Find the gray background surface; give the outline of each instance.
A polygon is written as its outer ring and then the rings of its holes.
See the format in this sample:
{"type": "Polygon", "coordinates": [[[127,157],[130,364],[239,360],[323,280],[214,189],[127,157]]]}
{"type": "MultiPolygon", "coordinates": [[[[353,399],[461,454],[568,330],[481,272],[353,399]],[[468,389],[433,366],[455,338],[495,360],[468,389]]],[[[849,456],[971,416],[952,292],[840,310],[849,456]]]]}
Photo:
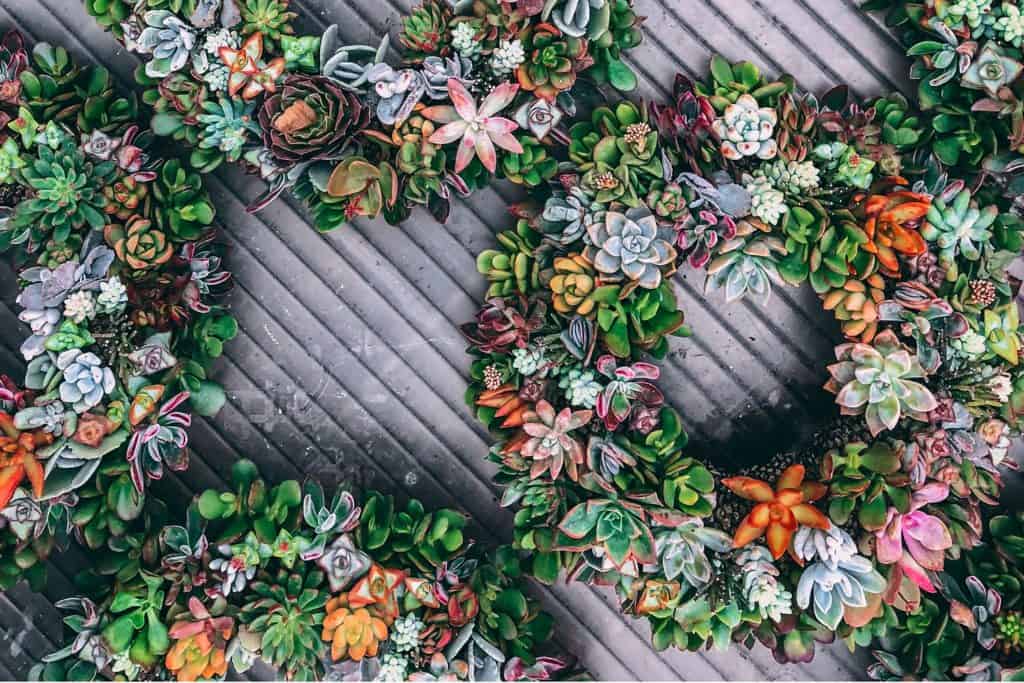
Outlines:
{"type": "MultiPolygon", "coordinates": [[[[510,539],[512,515],[500,509],[485,455],[491,441],[463,403],[468,361],[457,326],[472,317],[486,287],[473,265],[476,252],[493,244],[493,234],[512,225],[504,206],[517,192],[511,185],[483,191],[453,208],[450,223],[442,227],[421,211],[399,228],[363,220],[324,236],[311,229],[299,205],[282,200],[255,217],[242,209],[260,190],[259,183],[234,169],[220,169],[207,180],[232,249],[229,265],[238,279],[232,302],[242,330],[220,363],[217,378],[228,388],[229,403],[216,419],[194,422],[192,468],[160,483],[160,493],[180,502],[206,487],[222,485],[235,458],[250,457],[271,480],[312,475],[328,483],[343,481],[418,496],[429,504],[459,507],[474,517],[482,541],[510,539]]],[[[700,276],[684,269],[676,282],[694,338],[675,342],[661,379],[672,404],[683,413],[697,453],[732,458],[765,457],[832,413],[832,399],[820,389],[836,332],[810,289],[780,291],[767,307],[747,302],[725,307],[719,297],[702,297],[700,276]]],[[[629,57],[641,77],[640,96],[664,99],[677,71],[702,78],[713,50],[733,60],[751,59],[771,73],[791,72],[805,89],[820,92],[842,80],[863,96],[907,88],[905,58],[885,31],[858,11],[853,0],[636,0],[640,13],[647,16],[645,43],[629,57]]],[[[576,585],[534,591],[558,620],[558,637],[600,679],[843,679],[863,677],[863,660],[840,645],[821,649],[812,665],[780,667],[763,648],[697,654],[653,651],[644,624],[621,616],[611,592],[576,585]]],[[[52,602],[69,593],[69,579],[86,558],[77,548],[53,558],[50,583],[44,595],[33,595],[22,587],[0,595],[0,679],[23,679],[32,660],[57,647],[61,628],[52,602]]],[[[62,43],[78,57],[106,65],[122,86],[129,87],[136,61],[96,26],[77,0],[0,0],[0,26],[21,28],[28,40],[62,43]]],[[[337,22],[346,41],[374,43],[411,4],[410,0],[292,0],[303,30],[312,32],[337,22]]],[[[14,313],[15,277],[7,264],[0,266],[0,369],[21,377],[23,365],[16,352],[23,335],[14,313]]]]}

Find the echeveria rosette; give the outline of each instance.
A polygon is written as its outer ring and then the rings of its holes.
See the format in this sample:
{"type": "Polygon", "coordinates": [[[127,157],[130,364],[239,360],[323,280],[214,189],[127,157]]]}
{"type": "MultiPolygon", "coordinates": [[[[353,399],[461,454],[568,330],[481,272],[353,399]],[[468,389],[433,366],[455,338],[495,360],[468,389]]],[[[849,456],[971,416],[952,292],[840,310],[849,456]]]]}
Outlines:
{"type": "Polygon", "coordinates": [[[563,468],[572,480],[577,480],[579,475],[577,467],[584,462],[584,448],[582,443],[570,434],[589,423],[593,414],[590,410],[573,411],[567,407],[556,413],[554,407],[545,400],[540,400],[533,410],[524,415],[522,428],[523,436],[506,446],[506,450],[514,445],[519,447],[521,456],[532,462],[530,473],[531,478],[535,478],[547,472],[553,480],[557,480],[563,468]]]}
{"type": "Polygon", "coordinates": [[[602,220],[596,221],[588,227],[590,242],[584,254],[593,264],[597,270],[613,279],[627,279],[646,289],[657,289],[661,284],[664,270],[670,272],[677,255],[674,245],[677,236],[674,230],[660,226],[655,216],[646,207],[629,208],[625,213],[610,210],[605,213],[602,220]]]}
{"type": "Polygon", "coordinates": [[[868,558],[859,555],[831,565],[823,562],[816,562],[803,569],[797,588],[796,602],[804,610],[813,604],[814,616],[833,632],[837,629],[847,610],[868,608],[868,595],[880,594],[886,586],[885,580],[868,558]]]}
{"type": "Polygon", "coordinates": [[[903,346],[891,330],[886,330],[876,336],[872,344],[850,343],[837,346],[835,352],[839,362],[828,366],[831,378],[824,388],[837,395],[836,400],[843,415],[865,415],[868,428],[873,436],[896,426],[902,415],[925,421],[927,413],[937,407],[937,401],[927,386],[914,380],[925,375],[916,356],[903,346]]]}
{"type": "Polygon", "coordinates": [[[992,235],[992,228],[999,214],[998,206],[990,205],[980,209],[973,200],[970,189],[962,189],[948,205],[941,196],[933,200],[921,229],[921,235],[927,240],[935,243],[939,250],[940,262],[946,269],[947,280],[955,280],[959,272],[957,265],[957,257],[976,262],[981,258],[983,247],[990,242],[992,235]]]}
{"type": "Polygon", "coordinates": [[[559,524],[555,549],[574,552],[599,552],[602,558],[607,558],[615,568],[622,570],[629,569],[631,574],[636,575],[638,565],[651,564],[657,561],[656,545],[652,531],[642,507],[637,504],[619,500],[595,498],[579,504],[569,510],[559,524]]]}
{"type": "Polygon", "coordinates": [[[474,158],[478,158],[485,168],[493,174],[498,166],[495,146],[520,155],[523,151],[522,146],[512,133],[519,128],[515,121],[496,115],[511,104],[520,86],[509,83],[503,83],[494,89],[478,106],[474,98],[461,81],[453,78],[448,80],[448,92],[452,105],[439,105],[425,108],[421,113],[425,118],[442,125],[429,138],[430,143],[444,145],[457,141],[461,142],[455,157],[455,172],[459,173],[466,169],[474,158]]]}
{"type": "Polygon", "coordinates": [[[705,525],[702,519],[695,517],[688,517],[675,528],[655,529],[656,548],[661,569],[669,581],[679,580],[684,581],[695,589],[702,590],[710,584],[714,577],[714,569],[707,552],[725,554],[732,549],[732,540],[730,536],[719,529],[705,525]]]}
{"type": "Polygon", "coordinates": [[[294,73],[285,79],[278,92],[264,101],[258,116],[265,146],[280,163],[287,165],[336,158],[355,135],[368,125],[372,111],[356,95],[344,89],[329,77],[294,73]]]}

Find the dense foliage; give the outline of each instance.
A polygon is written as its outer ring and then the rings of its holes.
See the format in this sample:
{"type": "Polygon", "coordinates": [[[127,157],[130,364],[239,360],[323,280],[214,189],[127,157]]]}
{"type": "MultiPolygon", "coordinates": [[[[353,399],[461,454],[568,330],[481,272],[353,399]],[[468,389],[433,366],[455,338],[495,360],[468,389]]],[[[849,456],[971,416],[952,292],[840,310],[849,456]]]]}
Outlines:
{"type": "Polygon", "coordinates": [[[230,491],[205,490],[188,508],[181,524],[154,525],[142,543],[149,549],[141,568],[90,587],[89,595],[62,600],[73,641],[44,659],[33,674],[45,680],[139,679],[188,681],[221,679],[231,670],[243,674],[260,659],[291,680],[491,680],[548,679],[570,673],[564,660],[534,653],[547,648],[553,622],[524,591],[519,555],[508,546],[486,552],[464,536],[466,517],[451,509],[429,512],[415,499],[401,506],[393,497],[368,491],[360,508],[352,494],[341,490],[329,498],[316,482],[287,481],[271,486],[261,479],[253,463],[243,459],[233,466],[230,491]]]}
{"type": "Polygon", "coordinates": [[[76,64],[64,49],[40,42],[28,56],[17,33],[7,33],[0,47],[0,127],[0,248],[12,255],[18,278],[18,316],[32,331],[20,348],[27,365],[22,382],[0,377],[0,589],[24,578],[36,589],[45,582],[45,560],[54,547],[73,536],[93,553],[98,575],[136,574],[146,550],[138,541],[146,530],[146,515],[162,506],[147,493],[151,481],[188,466],[187,429],[194,413],[213,416],[225,401],[224,391],[207,377],[214,360],[237,331],[236,322],[220,302],[231,285],[231,275],[222,268],[223,246],[215,239],[214,210],[199,175],[177,159],[161,157],[150,132],[137,126],[137,100],[117,94],[106,69],[76,64]]]}
{"type": "Polygon", "coordinates": [[[562,117],[576,112],[577,100],[593,99],[597,85],[607,84],[624,92],[635,88],[638,79],[621,55],[641,42],[640,21],[629,0],[559,0],[516,2],[505,0],[424,0],[402,19],[395,47],[386,34],[378,45],[342,44],[337,26],[330,26],[320,35],[295,35],[287,0],[148,0],[86,0],[86,9],[144,61],[135,76],[146,89],[143,99],[153,109],[152,130],[192,147],[191,163],[206,172],[225,162],[240,162],[267,181],[268,189],[249,208],[257,211],[288,189],[305,202],[318,229],[331,230],[356,217],[382,217],[392,224],[405,220],[414,206],[425,206],[442,222],[448,217],[452,194],[467,195],[499,176],[530,187],[548,181],[557,168],[541,140],[562,117]]]}

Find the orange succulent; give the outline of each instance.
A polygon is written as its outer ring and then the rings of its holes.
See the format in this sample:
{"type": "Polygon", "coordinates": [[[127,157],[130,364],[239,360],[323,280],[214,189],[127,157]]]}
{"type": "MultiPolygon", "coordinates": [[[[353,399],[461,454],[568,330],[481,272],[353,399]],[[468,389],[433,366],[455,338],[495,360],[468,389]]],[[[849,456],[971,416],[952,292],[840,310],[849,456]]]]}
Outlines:
{"type": "MultiPolygon", "coordinates": [[[[862,246],[866,251],[876,255],[882,272],[894,278],[899,275],[899,264],[897,253],[913,257],[927,251],[927,246],[916,225],[927,213],[932,201],[927,195],[902,190],[876,194],[860,193],[854,197],[857,215],[865,221],[864,230],[870,240],[862,246]]],[[[904,179],[896,177],[889,182],[897,185],[907,183],[904,179]]]]}
{"type": "Polygon", "coordinates": [[[193,597],[189,599],[189,612],[169,628],[169,635],[176,643],[166,652],[165,663],[168,670],[175,674],[178,681],[212,680],[224,676],[228,667],[226,649],[234,631],[234,620],[227,616],[213,616],[197,598],[193,597]]]}
{"type": "Polygon", "coordinates": [[[793,535],[800,525],[826,530],[831,526],[828,518],[810,503],[824,497],[828,488],[820,482],[804,482],[805,468],[801,465],[791,465],[780,476],[774,489],[764,481],[744,476],[726,478],[721,482],[737,496],[757,503],[740,525],[735,534],[733,544],[735,548],[744,546],[766,534],[768,547],[774,558],[779,559],[788,549],[793,535]]]}
{"type": "Polygon", "coordinates": [[[329,600],[326,605],[327,615],[323,623],[322,640],[331,643],[331,657],[334,662],[346,657],[357,662],[366,657],[377,656],[380,642],[388,637],[388,627],[384,620],[371,614],[365,607],[355,608],[350,604],[349,595],[341,595],[329,600]]]}
{"type": "Polygon", "coordinates": [[[396,591],[404,583],[405,575],[400,569],[385,569],[375,563],[369,570],[353,587],[347,595],[347,604],[354,608],[370,607],[376,615],[386,620],[387,625],[392,623],[399,615],[396,591]]]}
{"type": "Polygon", "coordinates": [[[494,418],[503,418],[501,428],[515,428],[523,425],[525,414],[530,411],[531,405],[519,396],[519,389],[514,384],[508,383],[495,389],[482,392],[476,400],[476,405],[483,407],[497,408],[494,418]]]}
{"type": "Polygon", "coordinates": [[[10,501],[19,485],[27,477],[31,485],[33,494],[38,498],[43,495],[45,476],[44,468],[35,455],[36,448],[53,442],[52,435],[42,432],[22,432],[16,428],[12,417],[4,412],[0,412],[0,509],[4,508],[10,501]]]}

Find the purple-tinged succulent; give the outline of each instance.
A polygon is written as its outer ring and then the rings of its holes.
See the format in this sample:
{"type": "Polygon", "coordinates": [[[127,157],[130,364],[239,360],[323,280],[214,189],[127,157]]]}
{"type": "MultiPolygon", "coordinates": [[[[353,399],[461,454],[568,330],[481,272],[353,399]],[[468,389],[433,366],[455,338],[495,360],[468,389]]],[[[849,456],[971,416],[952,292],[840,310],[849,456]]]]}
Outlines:
{"type": "Polygon", "coordinates": [[[688,252],[687,262],[695,269],[703,268],[710,259],[717,245],[722,241],[732,240],[736,235],[737,227],[732,217],[705,209],[700,211],[683,224],[677,243],[681,251],[688,252]]]}
{"type": "Polygon", "coordinates": [[[926,505],[940,502],[948,498],[949,486],[939,482],[930,482],[913,493],[909,513],[901,514],[894,508],[889,509],[885,526],[875,533],[876,559],[883,564],[894,564],[919,587],[927,592],[936,592],[936,587],[927,571],[942,571],[944,564],[944,552],[954,544],[949,530],[939,518],[921,510],[926,505]]]}
{"type": "Polygon", "coordinates": [[[617,367],[615,356],[605,354],[596,361],[596,369],[611,380],[597,400],[596,407],[597,414],[604,422],[606,428],[613,431],[629,418],[636,408],[660,406],[664,401],[664,396],[651,380],[657,380],[660,374],[659,368],[653,364],[641,362],[617,367]]]}

